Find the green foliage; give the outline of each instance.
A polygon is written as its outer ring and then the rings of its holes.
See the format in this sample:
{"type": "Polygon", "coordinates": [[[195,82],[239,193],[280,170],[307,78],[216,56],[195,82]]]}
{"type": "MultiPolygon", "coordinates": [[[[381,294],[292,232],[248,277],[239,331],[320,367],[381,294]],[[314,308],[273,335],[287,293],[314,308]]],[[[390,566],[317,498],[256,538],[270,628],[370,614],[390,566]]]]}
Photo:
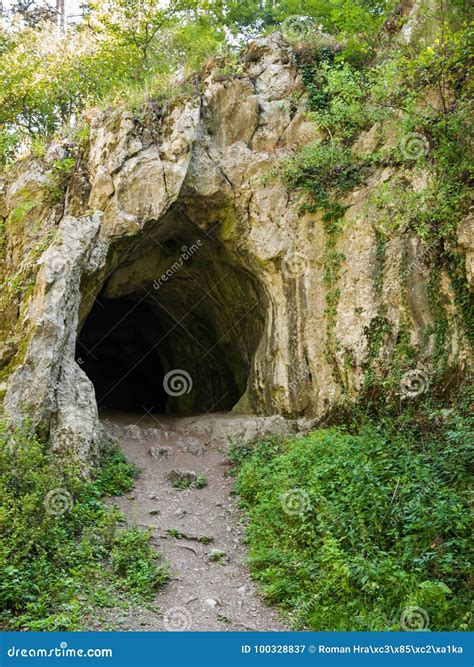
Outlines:
{"type": "Polygon", "coordinates": [[[318,126],[329,131],[341,141],[350,138],[357,132],[367,127],[374,119],[370,113],[370,106],[366,104],[367,93],[364,87],[364,82],[362,73],[350,67],[346,62],[336,67],[324,67],[323,71],[326,79],[323,91],[327,95],[328,101],[326,108],[322,110],[315,119],[318,126]]]}
{"type": "Polygon", "coordinates": [[[324,38],[315,44],[311,44],[309,55],[307,53],[297,54],[296,60],[308,97],[308,106],[310,110],[315,111],[326,109],[329,103],[329,92],[326,88],[328,73],[333,65],[337,54],[340,49],[340,45],[336,42],[324,38]]]}
{"type": "Polygon", "coordinates": [[[169,536],[174,538],[177,539],[183,539],[185,535],[178,530],[174,528],[166,529],[169,536]]]}
{"type": "Polygon", "coordinates": [[[176,488],[181,490],[192,489],[200,489],[206,487],[208,483],[206,476],[202,475],[197,475],[196,480],[185,478],[179,479],[172,485],[176,488]]]}
{"type": "MultiPolygon", "coordinates": [[[[348,386],[335,326],[339,295],[338,282],[342,258],[337,249],[337,236],[343,221],[344,209],[338,201],[345,192],[358,184],[373,167],[391,167],[395,175],[382,181],[370,195],[371,223],[377,240],[377,266],[375,289],[381,305],[377,316],[366,332],[369,341],[366,374],[366,388],[392,397],[399,386],[400,376],[416,361],[417,353],[407,342],[407,332],[402,328],[396,341],[392,340],[382,299],[382,286],[385,245],[394,234],[411,236],[415,232],[422,241],[422,250],[428,253],[423,265],[437,274],[429,276],[427,290],[434,327],[426,334],[434,336],[433,381],[441,381],[451,364],[450,323],[439,277],[444,270],[449,273],[466,336],[471,341],[474,329],[471,304],[462,251],[458,246],[457,227],[468,213],[471,197],[472,175],[472,148],[470,144],[470,89],[466,76],[471,60],[468,44],[471,30],[462,11],[440,2],[425,15],[420,13],[415,24],[415,35],[409,44],[382,50],[376,60],[352,60],[340,44],[326,40],[309,46],[299,54],[298,62],[308,96],[309,117],[326,137],[326,141],[302,150],[283,166],[282,172],[288,186],[307,195],[303,210],[312,211],[322,207],[325,238],[323,274],[326,291],[326,356],[332,364],[334,376],[344,390],[348,386]],[[361,131],[373,127],[367,150],[362,143],[351,148],[361,131]],[[394,345],[390,359],[378,359],[382,344],[394,345]]],[[[406,259],[401,272],[402,282],[406,282],[410,273],[417,270],[406,259]]]]}
{"type": "Polygon", "coordinates": [[[44,185],[45,199],[48,203],[53,204],[59,203],[63,199],[67,186],[70,177],[76,164],[76,158],[69,156],[55,161],[48,177],[48,182],[44,185]]]}
{"type": "Polygon", "coordinates": [[[2,128],[0,124],[0,168],[4,168],[8,162],[9,162],[13,159],[20,140],[18,136],[13,129],[10,130],[2,128]]]}
{"type": "Polygon", "coordinates": [[[0,165],[11,159],[19,145],[29,145],[39,137],[51,138],[54,133],[89,106],[98,104],[112,98],[124,98],[130,88],[133,92],[140,86],[145,90],[156,76],[175,72],[185,64],[186,75],[219,47],[222,32],[202,16],[196,16],[193,11],[200,3],[193,0],[176,0],[164,6],[157,0],[142,2],[116,1],[112,12],[106,3],[98,0],[91,4],[91,12],[86,23],[70,29],[65,37],[58,37],[56,27],[47,23],[10,32],[0,30],[0,37],[4,37],[0,81],[0,165]]]}
{"type": "Polygon", "coordinates": [[[90,137],[90,128],[88,125],[84,125],[77,128],[74,134],[74,139],[77,145],[80,149],[84,149],[87,145],[89,141],[90,137]]]}
{"type": "Polygon", "coordinates": [[[130,487],[133,470],[114,449],[107,452],[96,480],[86,481],[78,475],[74,467],[55,458],[35,436],[26,422],[14,431],[1,424],[0,431],[0,568],[3,574],[0,583],[0,621],[9,628],[37,630],[68,630],[80,627],[83,612],[93,601],[95,589],[102,587],[112,599],[122,591],[147,596],[164,581],[166,569],[157,564],[155,555],[148,545],[148,536],[134,529],[117,533],[116,524],[121,518],[117,509],[105,507],[100,497],[104,493],[120,492],[130,487]]]}
{"type": "Polygon", "coordinates": [[[249,518],[248,535],[252,571],[268,599],[290,612],[294,627],[315,630],[400,630],[400,616],[408,606],[421,606],[429,615],[431,630],[462,630],[467,628],[469,617],[469,564],[470,512],[468,462],[472,452],[472,420],[466,414],[438,408],[425,416],[425,428],[421,433],[419,424],[381,418],[372,422],[366,419],[351,426],[316,431],[303,438],[282,442],[275,439],[258,444],[253,450],[233,453],[234,460],[241,458],[236,487],[249,518]],[[284,504],[292,493],[301,512],[284,504]]]}
{"type": "Polygon", "coordinates": [[[474,347],[474,310],[472,302],[472,292],[466,274],[465,258],[460,252],[452,252],[449,256],[449,269],[455,296],[455,301],[461,315],[461,323],[463,327],[470,344],[474,347]]]}
{"type": "Polygon", "coordinates": [[[332,138],[343,143],[347,143],[355,137],[361,130],[365,129],[378,120],[382,120],[389,115],[387,111],[371,104],[369,99],[370,87],[372,83],[370,73],[366,70],[357,69],[346,62],[334,63],[334,58],[327,57],[321,63],[319,53],[312,56],[312,63],[299,66],[308,92],[308,108],[313,112],[308,115],[309,119],[313,120],[318,128],[332,138]]]}
{"type": "Polygon", "coordinates": [[[225,551],[215,549],[208,557],[209,561],[218,563],[222,565],[226,564],[227,555],[225,551]]]}
{"type": "Polygon", "coordinates": [[[209,544],[213,542],[213,538],[205,535],[197,536],[199,535],[188,535],[182,532],[175,528],[170,528],[165,532],[171,537],[178,539],[184,539],[193,540],[198,542],[202,544],[209,544]]]}
{"type": "Polygon", "coordinates": [[[376,0],[331,0],[307,0],[302,4],[300,0],[286,0],[276,3],[259,0],[226,0],[216,4],[215,12],[217,23],[224,23],[234,35],[244,35],[248,38],[264,31],[270,31],[281,28],[288,39],[298,41],[302,38],[306,40],[314,38],[319,40],[321,31],[332,34],[336,34],[345,40],[345,51],[348,57],[357,60],[365,59],[372,51],[376,43],[378,31],[384,20],[387,11],[393,3],[376,0]],[[297,17],[297,24],[304,27],[304,35],[297,29],[293,35],[291,30],[285,30],[285,20],[290,17],[297,17]]]}
{"type": "Polygon", "coordinates": [[[110,496],[120,495],[129,491],[133,488],[134,481],[134,477],[138,472],[138,468],[128,462],[118,447],[111,447],[106,450],[103,456],[100,466],[95,475],[94,481],[97,489],[101,495],[110,496]]]}
{"type": "Polygon", "coordinates": [[[30,20],[18,25],[16,30],[0,29],[0,50],[2,61],[0,76],[0,167],[12,159],[17,149],[51,136],[89,106],[120,100],[135,100],[141,95],[152,96],[167,89],[167,95],[177,86],[171,80],[178,71],[186,77],[200,68],[210,56],[234,51],[252,35],[281,28],[291,40],[284,20],[300,16],[308,30],[304,38],[324,49],[324,44],[333,44],[336,37],[343,46],[340,51],[355,62],[364,61],[373,50],[378,29],[384,19],[388,3],[377,0],[313,0],[306,2],[303,10],[299,1],[289,0],[279,3],[270,3],[259,0],[225,0],[211,4],[206,0],[173,0],[164,4],[158,0],[116,0],[112,6],[104,0],[95,0],[88,3],[90,11],[85,21],[69,29],[65,36],[59,36],[54,22],[30,20]]]}
{"type": "Polygon", "coordinates": [[[318,207],[325,209],[329,208],[333,200],[359,183],[362,179],[364,171],[364,166],[362,162],[352,155],[349,149],[337,143],[330,142],[328,143],[318,143],[303,147],[296,156],[284,162],[281,166],[281,172],[289,187],[307,194],[318,207]]]}
{"type": "Polygon", "coordinates": [[[280,172],[290,188],[298,191],[306,196],[306,200],[302,207],[302,211],[314,211],[320,208],[324,211],[322,218],[324,232],[323,281],[326,289],[325,296],[326,335],[325,350],[328,361],[332,364],[334,379],[345,388],[346,382],[340,370],[337,355],[339,348],[336,332],[337,309],[340,296],[338,285],[341,265],[345,258],[344,254],[337,250],[337,238],[342,226],[345,207],[337,201],[345,192],[351,189],[362,180],[366,171],[366,163],[354,156],[350,149],[332,141],[328,143],[316,143],[302,148],[296,155],[280,165],[280,172]]]}
{"type": "Polygon", "coordinates": [[[27,214],[34,208],[35,204],[30,200],[23,200],[14,207],[10,213],[7,219],[7,223],[10,228],[14,228],[21,223],[27,214]]]}
{"type": "Polygon", "coordinates": [[[169,577],[168,569],[160,565],[155,551],[150,545],[150,533],[136,528],[119,532],[115,539],[110,556],[113,571],[122,578],[125,586],[132,593],[147,597],[152,596],[155,590],[165,584],[169,577]]]}

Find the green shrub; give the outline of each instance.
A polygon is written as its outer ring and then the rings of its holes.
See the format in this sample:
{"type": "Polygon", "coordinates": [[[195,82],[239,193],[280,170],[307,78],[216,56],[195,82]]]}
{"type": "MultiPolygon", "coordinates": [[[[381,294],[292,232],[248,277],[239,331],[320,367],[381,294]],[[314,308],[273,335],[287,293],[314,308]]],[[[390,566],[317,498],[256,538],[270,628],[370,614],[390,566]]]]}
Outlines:
{"type": "Polygon", "coordinates": [[[26,424],[13,432],[0,423],[0,572],[0,623],[10,628],[36,630],[66,630],[80,627],[83,610],[93,601],[97,590],[106,589],[112,597],[122,591],[147,595],[164,581],[164,569],[158,565],[156,556],[147,545],[149,536],[134,529],[117,534],[116,526],[122,517],[116,508],[104,506],[100,495],[121,492],[131,487],[133,470],[114,449],[108,452],[95,480],[85,482],[72,467],[54,457],[26,424]],[[122,557],[127,559],[127,568],[118,566],[122,557]]]}
{"type": "Polygon", "coordinates": [[[159,587],[163,586],[168,579],[168,569],[158,564],[158,559],[154,550],[150,545],[150,533],[135,529],[121,531],[115,538],[111,554],[111,561],[114,572],[122,577],[127,588],[131,592],[145,597],[149,596],[159,587]]]}
{"type": "Polygon", "coordinates": [[[22,201],[13,208],[9,215],[7,219],[7,223],[10,229],[17,227],[34,207],[36,205],[31,201],[22,201]]]}
{"type": "Polygon", "coordinates": [[[101,465],[96,474],[95,479],[95,484],[101,495],[111,496],[118,495],[128,492],[133,487],[134,477],[139,469],[128,463],[121,451],[116,447],[107,449],[102,460],[101,465]]]}
{"type": "Polygon", "coordinates": [[[468,458],[469,434],[472,442],[472,425],[458,415],[447,422],[439,440],[426,434],[422,438],[416,428],[401,433],[396,422],[367,422],[353,430],[341,428],[324,429],[287,442],[272,440],[260,443],[252,452],[245,450],[237,480],[236,489],[249,516],[248,537],[253,576],[260,582],[267,599],[280,605],[289,612],[296,628],[307,627],[313,630],[399,630],[402,611],[412,606],[422,607],[429,616],[429,628],[435,630],[466,630],[469,607],[468,579],[469,575],[468,547],[470,534],[468,478],[464,463],[468,458]]]}
{"type": "Polygon", "coordinates": [[[291,189],[299,190],[309,195],[315,204],[323,208],[328,208],[332,201],[332,197],[336,198],[352,188],[362,180],[365,169],[364,163],[353,155],[350,150],[337,143],[329,142],[330,143],[313,144],[302,148],[295,157],[283,162],[281,166],[282,175],[291,189]]]}
{"type": "Polygon", "coordinates": [[[46,201],[51,204],[55,204],[61,202],[65,194],[69,179],[73,171],[76,164],[76,159],[73,157],[66,157],[60,160],[55,160],[48,178],[48,182],[44,185],[44,189],[46,201]]]}
{"type": "Polygon", "coordinates": [[[314,121],[318,128],[339,141],[347,143],[355,137],[358,132],[388,114],[370,104],[369,94],[371,81],[367,71],[360,71],[352,67],[347,63],[340,63],[336,65],[329,60],[325,60],[321,65],[318,61],[312,65],[305,65],[301,67],[302,76],[308,95],[308,106],[313,113],[309,113],[309,118],[314,121]]]}

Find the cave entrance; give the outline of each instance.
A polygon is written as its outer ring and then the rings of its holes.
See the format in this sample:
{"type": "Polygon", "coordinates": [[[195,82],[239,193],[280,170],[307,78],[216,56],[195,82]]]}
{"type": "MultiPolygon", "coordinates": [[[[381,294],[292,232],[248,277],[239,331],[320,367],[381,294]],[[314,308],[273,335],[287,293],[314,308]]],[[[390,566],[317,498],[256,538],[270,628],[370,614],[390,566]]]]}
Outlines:
{"type": "Polygon", "coordinates": [[[102,298],[96,301],[88,317],[78,340],[77,358],[94,386],[99,407],[134,412],[143,410],[162,412],[166,411],[166,395],[163,385],[164,371],[161,363],[158,349],[154,345],[156,334],[152,327],[153,318],[150,309],[143,303],[135,303],[127,299],[120,298],[111,300],[102,298]]]}
{"type": "Polygon", "coordinates": [[[156,244],[141,244],[139,252],[131,254],[114,269],[84,321],[77,339],[76,359],[94,385],[99,409],[176,414],[230,411],[246,392],[255,352],[263,332],[265,307],[262,292],[251,275],[232,264],[221,246],[207,236],[201,241],[185,238],[158,239],[156,244]]]}

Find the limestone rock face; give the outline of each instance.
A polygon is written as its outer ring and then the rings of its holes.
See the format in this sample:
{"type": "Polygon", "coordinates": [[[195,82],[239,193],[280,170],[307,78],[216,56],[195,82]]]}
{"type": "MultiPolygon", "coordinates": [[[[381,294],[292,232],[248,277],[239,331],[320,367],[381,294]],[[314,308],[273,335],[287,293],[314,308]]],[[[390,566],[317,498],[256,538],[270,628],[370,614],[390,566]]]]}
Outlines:
{"type": "MultiPolygon", "coordinates": [[[[162,410],[185,413],[226,410],[259,415],[279,415],[313,421],[332,409],[343,394],[355,399],[362,392],[370,355],[374,355],[370,334],[383,321],[385,333],[379,344],[377,364],[391,355],[403,327],[427,364],[434,352],[433,316],[427,290],[427,277],[416,261],[424,253],[416,240],[394,236],[387,244],[381,285],[375,219],[366,207],[375,186],[394,175],[383,170],[372,174],[366,183],[347,195],[344,222],[334,250],[342,258],[334,313],[328,313],[328,285],[324,278],[325,234],[320,215],[301,212],[298,200],[278,178],[268,178],[274,164],[319,137],[293,99],[304,92],[291,47],[277,34],[254,41],[243,57],[243,74],[222,77],[216,69],[210,71],[200,91],[148,109],[147,118],[135,118],[131,112],[120,110],[89,114],[90,142],[81,162],[87,184],[73,175],[63,204],[37,211],[42,233],[20,229],[8,235],[4,275],[11,276],[22,255],[35,258],[28,269],[32,284],[7,307],[4,327],[5,413],[12,419],[19,419],[24,409],[49,434],[54,449],[72,454],[87,467],[105,439],[97,408],[98,386],[125,359],[132,370],[135,358],[155,369],[160,387],[177,368],[189,386],[183,393],[169,388],[162,410]],[[133,315],[125,330],[118,303],[133,315]],[[118,307],[112,324],[99,310],[118,307]],[[409,272],[405,283],[400,268],[409,257],[409,272]]],[[[3,183],[5,217],[13,210],[20,192],[45,181],[50,166],[46,160],[25,162],[3,183]]],[[[443,275],[443,292],[447,310],[453,313],[450,334],[453,363],[463,364],[466,355],[449,278],[443,275]]],[[[110,378],[110,390],[104,389],[104,406],[117,383],[110,378]]],[[[123,391],[119,399],[131,403],[134,391],[123,391]]],[[[361,141],[359,150],[370,152],[372,140],[361,141]]],[[[468,244],[467,225],[459,242],[468,244]]]]}
{"type": "Polygon", "coordinates": [[[98,419],[93,387],[90,381],[74,360],[75,343],[80,295],[80,281],[83,273],[97,270],[97,259],[91,255],[100,229],[100,217],[96,214],[91,217],[75,218],[65,215],[59,225],[60,243],[51,245],[40,258],[34,294],[29,301],[24,319],[29,338],[23,361],[9,377],[9,386],[13,388],[6,393],[4,405],[7,414],[20,419],[26,406],[32,423],[44,425],[50,429],[52,446],[69,450],[68,443],[73,442],[75,452],[80,460],[89,457],[91,443],[101,443],[101,429],[98,419]]]}
{"type": "Polygon", "coordinates": [[[466,275],[469,283],[472,283],[474,279],[474,211],[471,211],[469,216],[462,223],[458,231],[458,240],[460,244],[464,249],[465,253],[465,259],[466,275]]]}

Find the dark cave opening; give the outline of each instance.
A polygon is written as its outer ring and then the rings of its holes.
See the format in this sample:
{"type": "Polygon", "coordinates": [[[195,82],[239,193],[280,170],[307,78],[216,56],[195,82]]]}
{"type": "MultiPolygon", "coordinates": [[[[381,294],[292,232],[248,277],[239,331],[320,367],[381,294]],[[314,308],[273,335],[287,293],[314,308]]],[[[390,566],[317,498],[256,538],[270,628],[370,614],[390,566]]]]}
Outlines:
{"type": "Polygon", "coordinates": [[[158,347],[150,330],[150,323],[152,319],[151,309],[144,303],[136,303],[124,298],[116,299],[97,299],[85,323],[77,342],[76,358],[94,385],[98,406],[102,409],[113,409],[134,412],[146,411],[157,412],[165,412],[167,395],[163,386],[164,371],[160,359],[158,347]]]}
{"type": "Polygon", "coordinates": [[[210,241],[200,247],[199,256],[179,262],[184,243],[168,240],[160,243],[161,253],[149,247],[120,265],[109,278],[83,322],[76,343],[76,359],[94,386],[99,410],[112,410],[174,414],[196,414],[208,412],[224,412],[232,409],[246,393],[254,356],[263,331],[265,316],[262,293],[252,276],[231,264],[210,241]],[[174,265],[171,277],[167,278],[166,269],[174,265]]]}

